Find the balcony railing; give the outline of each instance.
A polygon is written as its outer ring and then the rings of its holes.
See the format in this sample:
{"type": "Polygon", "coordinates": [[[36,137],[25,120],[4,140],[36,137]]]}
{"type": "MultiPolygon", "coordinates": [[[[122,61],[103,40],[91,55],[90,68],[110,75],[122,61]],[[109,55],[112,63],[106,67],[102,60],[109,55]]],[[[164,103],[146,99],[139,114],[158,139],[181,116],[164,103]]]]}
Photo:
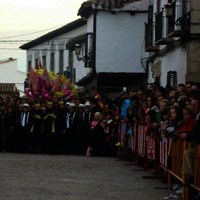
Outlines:
{"type": "Polygon", "coordinates": [[[171,37],[181,37],[186,35],[189,34],[190,24],[190,2],[185,0],[176,0],[171,6],[172,11],[172,15],[170,16],[168,16],[168,36],[171,37]]]}
{"type": "Polygon", "coordinates": [[[154,43],[153,38],[153,6],[149,6],[148,15],[148,21],[149,22],[145,23],[145,51],[148,52],[153,52],[157,50],[157,48],[158,47],[154,46],[153,41],[154,43]]]}
{"type": "Polygon", "coordinates": [[[172,41],[172,39],[167,37],[166,30],[166,18],[163,13],[165,12],[163,10],[155,16],[155,44],[158,45],[163,45],[167,44],[172,41]]]}
{"type": "Polygon", "coordinates": [[[156,42],[160,41],[163,37],[163,11],[162,11],[156,15],[155,20],[155,42],[156,42]]]}
{"type": "Polygon", "coordinates": [[[152,23],[145,23],[145,51],[148,52],[153,52],[157,50],[157,47],[153,45],[153,27],[152,23]]]}

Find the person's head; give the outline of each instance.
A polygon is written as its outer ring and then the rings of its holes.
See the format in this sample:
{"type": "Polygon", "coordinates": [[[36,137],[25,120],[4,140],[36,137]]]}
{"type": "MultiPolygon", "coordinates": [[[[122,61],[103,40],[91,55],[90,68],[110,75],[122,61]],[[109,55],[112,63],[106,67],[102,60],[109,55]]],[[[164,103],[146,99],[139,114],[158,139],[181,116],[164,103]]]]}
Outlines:
{"type": "Polygon", "coordinates": [[[194,82],[191,87],[191,90],[194,91],[199,91],[200,89],[200,83],[198,82],[194,82]]]}
{"type": "Polygon", "coordinates": [[[157,100],[155,96],[148,96],[146,100],[148,108],[151,108],[152,106],[157,104],[157,100]]]}
{"type": "Polygon", "coordinates": [[[163,95],[160,95],[157,97],[158,103],[159,106],[160,104],[164,98],[164,96],[163,95]]]}
{"type": "Polygon", "coordinates": [[[100,112],[95,112],[94,116],[94,120],[99,121],[103,120],[102,119],[102,116],[100,112]]]}
{"type": "Polygon", "coordinates": [[[82,113],[83,111],[84,113],[84,104],[80,103],[78,106],[78,111],[82,113]]]}
{"type": "Polygon", "coordinates": [[[64,109],[65,107],[64,101],[60,100],[58,103],[58,108],[60,109],[64,109]]]}
{"type": "Polygon", "coordinates": [[[185,87],[186,85],[186,90],[188,93],[192,91],[192,86],[194,82],[192,81],[188,81],[187,83],[186,81],[185,87]]]}
{"type": "Polygon", "coordinates": [[[164,99],[160,102],[159,107],[161,111],[164,111],[169,105],[169,101],[166,99],[164,99]]]}
{"type": "Polygon", "coordinates": [[[40,104],[39,103],[35,103],[33,106],[33,109],[37,111],[40,110],[40,104]]]}
{"type": "Polygon", "coordinates": [[[29,104],[28,103],[24,103],[22,106],[22,111],[24,112],[28,112],[30,108],[29,104]]]}
{"type": "Polygon", "coordinates": [[[112,119],[113,116],[111,111],[108,111],[106,114],[106,120],[108,120],[112,119]]]}
{"type": "Polygon", "coordinates": [[[182,118],[182,111],[179,107],[173,106],[170,108],[170,119],[176,121],[183,119],[182,118]]]}
{"type": "Polygon", "coordinates": [[[52,101],[48,101],[46,104],[47,109],[50,109],[48,110],[53,109],[53,105],[54,106],[52,101]]]}
{"type": "Polygon", "coordinates": [[[185,107],[183,110],[183,120],[186,121],[191,120],[189,119],[193,118],[193,113],[191,108],[189,107],[185,107]]]}
{"type": "Polygon", "coordinates": [[[143,94],[142,90],[138,90],[136,93],[136,95],[141,101],[143,94]]]}
{"type": "Polygon", "coordinates": [[[91,110],[91,104],[88,100],[84,105],[84,111],[86,112],[90,112],[91,110]]]}
{"type": "Polygon", "coordinates": [[[163,121],[168,121],[170,118],[170,113],[169,109],[166,109],[162,111],[162,117],[163,121]]]}
{"type": "Polygon", "coordinates": [[[110,110],[109,105],[108,104],[104,104],[103,110],[106,112],[110,110]]]}
{"type": "Polygon", "coordinates": [[[74,103],[70,103],[68,107],[70,113],[71,111],[71,113],[75,112],[76,106],[74,103]]]}
{"type": "Polygon", "coordinates": [[[177,88],[177,92],[178,96],[183,95],[186,93],[186,86],[182,83],[180,84],[178,84],[177,88]]]}
{"type": "Polygon", "coordinates": [[[192,95],[190,103],[191,105],[192,110],[194,115],[198,114],[200,111],[200,94],[197,94],[193,96],[192,95]]]}

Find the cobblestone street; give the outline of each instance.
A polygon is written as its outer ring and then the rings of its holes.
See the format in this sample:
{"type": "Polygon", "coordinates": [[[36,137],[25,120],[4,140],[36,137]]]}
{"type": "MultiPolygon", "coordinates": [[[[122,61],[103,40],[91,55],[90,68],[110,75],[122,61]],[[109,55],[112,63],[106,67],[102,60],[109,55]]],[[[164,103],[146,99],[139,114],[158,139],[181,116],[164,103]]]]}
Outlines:
{"type": "Polygon", "coordinates": [[[92,200],[90,199],[99,200],[145,200],[149,199],[154,200],[159,200],[168,194],[167,189],[155,189],[158,188],[166,187],[166,184],[157,179],[145,179],[142,177],[151,175],[136,165],[130,165],[126,162],[122,161],[117,161],[116,158],[89,157],[79,156],[53,155],[40,155],[16,154],[0,153],[0,199],[3,200],[92,200]]]}

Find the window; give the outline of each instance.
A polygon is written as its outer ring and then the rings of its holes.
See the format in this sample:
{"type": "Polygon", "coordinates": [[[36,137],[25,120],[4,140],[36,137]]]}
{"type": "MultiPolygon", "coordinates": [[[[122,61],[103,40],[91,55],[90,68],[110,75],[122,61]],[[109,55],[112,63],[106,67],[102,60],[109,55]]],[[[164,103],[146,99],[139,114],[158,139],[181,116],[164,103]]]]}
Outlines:
{"type": "Polygon", "coordinates": [[[42,56],[42,65],[45,69],[46,65],[46,55],[42,56]]]}
{"type": "Polygon", "coordinates": [[[35,68],[37,69],[39,65],[39,59],[37,57],[35,60],[35,68]]]}
{"type": "Polygon", "coordinates": [[[55,63],[55,59],[54,56],[55,58],[54,53],[51,53],[50,58],[50,71],[54,71],[55,67],[54,68],[55,63]]]}
{"type": "Polygon", "coordinates": [[[28,72],[32,66],[32,64],[31,60],[28,60],[28,72]]]}
{"type": "Polygon", "coordinates": [[[31,54],[29,55],[28,56],[28,70],[27,68],[28,72],[32,66],[32,54],[31,54]]]}
{"type": "Polygon", "coordinates": [[[61,50],[59,52],[59,73],[61,73],[62,75],[63,71],[64,57],[64,52],[65,51],[61,50]]]}
{"type": "Polygon", "coordinates": [[[176,89],[177,85],[177,72],[175,71],[169,71],[167,74],[167,85],[172,87],[172,88],[176,89]]]}

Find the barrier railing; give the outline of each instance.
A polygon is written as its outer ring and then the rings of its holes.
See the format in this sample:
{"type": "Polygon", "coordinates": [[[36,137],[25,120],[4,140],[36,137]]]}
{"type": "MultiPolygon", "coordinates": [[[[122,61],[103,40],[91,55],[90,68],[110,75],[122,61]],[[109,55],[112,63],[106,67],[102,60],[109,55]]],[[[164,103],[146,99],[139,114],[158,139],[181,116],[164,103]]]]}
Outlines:
{"type": "MultiPolygon", "coordinates": [[[[138,123],[140,122],[135,122],[133,127],[134,127],[133,135],[131,137],[131,148],[133,153],[136,157],[139,156],[146,162],[147,159],[155,160],[155,163],[159,163],[159,167],[167,172],[167,185],[170,189],[172,182],[172,176],[183,184],[183,191],[182,200],[188,200],[188,189],[185,183],[185,177],[181,174],[181,170],[183,161],[184,151],[190,147],[190,143],[186,141],[170,138],[164,136],[160,138],[160,133],[151,132],[150,134],[146,134],[145,129],[145,125],[138,123]],[[157,156],[156,154],[160,154],[157,156]]],[[[200,145],[195,146],[195,167],[194,184],[190,184],[193,188],[200,192],[200,145]]],[[[120,140],[122,144],[126,134],[126,122],[122,122],[119,127],[120,135],[120,140]]],[[[159,172],[155,169],[156,173],[159,172]]],[[[158,178],[160,176],[157,174],[158,178]]],[[[156,169],[156,164],[155,167],[156,169]]]]}

